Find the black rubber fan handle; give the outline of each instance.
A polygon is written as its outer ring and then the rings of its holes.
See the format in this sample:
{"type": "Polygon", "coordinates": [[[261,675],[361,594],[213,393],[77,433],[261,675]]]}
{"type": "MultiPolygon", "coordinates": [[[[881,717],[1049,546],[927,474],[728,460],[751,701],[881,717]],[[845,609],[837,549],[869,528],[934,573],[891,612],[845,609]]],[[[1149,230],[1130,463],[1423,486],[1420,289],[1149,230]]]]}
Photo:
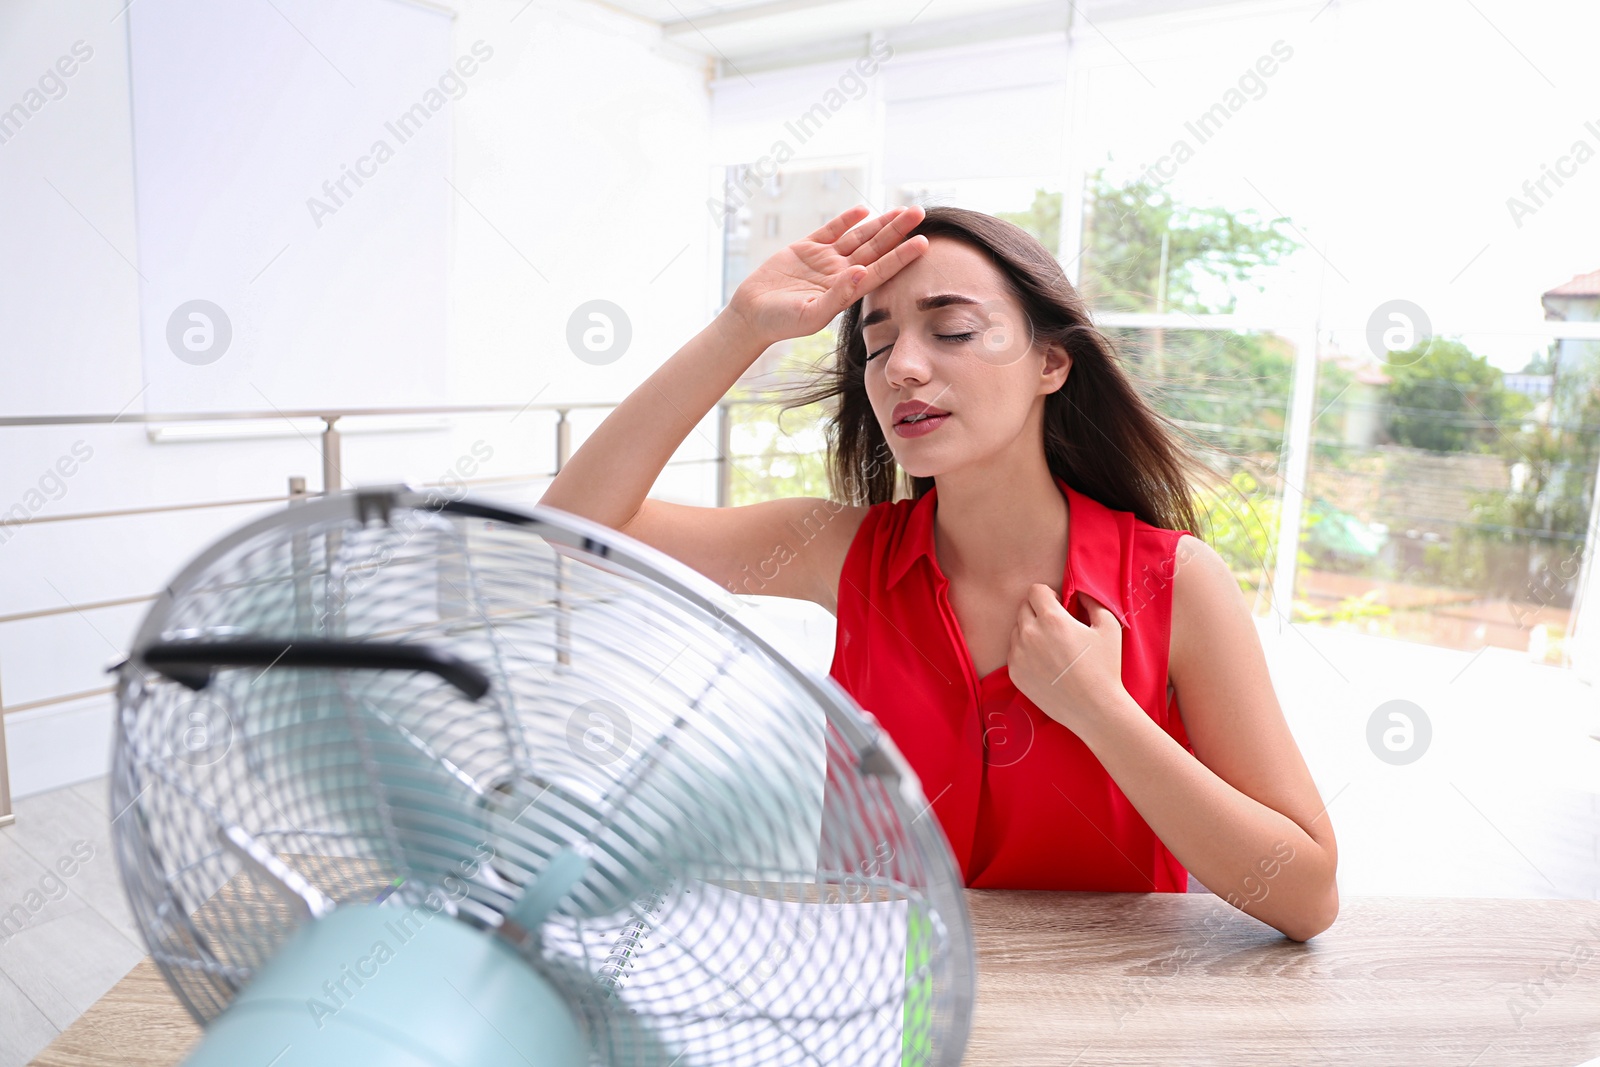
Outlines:
{"type": "Polygon", "coordinates": [[[207,688],[217,667],[274,666],[333,669],[363,669],[419,671],[432,673],[447,681],[474,702],[482,698],[492,686],[485,672],[467,661],[423,643],[348,641],[313,639],[282,640],[234,639],[219,641],[188,641],[151,643],[138,655],[142,663],[195,691],[207,688]]]}

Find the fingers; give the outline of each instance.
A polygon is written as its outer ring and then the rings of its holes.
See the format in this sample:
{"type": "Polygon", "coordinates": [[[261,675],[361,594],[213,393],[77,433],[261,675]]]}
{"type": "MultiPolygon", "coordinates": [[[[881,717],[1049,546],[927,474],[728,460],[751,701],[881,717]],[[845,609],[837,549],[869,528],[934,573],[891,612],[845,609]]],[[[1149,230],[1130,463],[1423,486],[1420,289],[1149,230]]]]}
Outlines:
{"type": "Polygon", "coordinates": [[[870,262],[871,257],[864,258],[863,246],[873,239],[883,239],[886,231],[893,240],[888,247],[892,247],[914,223],[899,229],[897,236],[893,225],[900,222],[912,208],[893,208],[877,217],[852,228],[833,243],[835,251],[855,262],[870,262]]]}
{"type": "Polygon", "coordinates": [[[834,245],[839,254],[848,256],[909,208],[894,208],[861,225],[855,225],[869,213],[867,206],[858,204],[842,213],[807,236],[805,240],[834,245]]]}
{"type": "Polygon", "coordinates": [[[806,240],[827,244],[834,243],[868,212],[867,207],[858,204],[835,217],[807,236],[806,240]]]}
{"type": "Polygon", "coordinates": [[[1044,614],[1055,601],[1055,594],[1050,586],[1042,583],[1030,584],[1027,594],[1019,605],[1017,621],[1019,625],[1044,614]]]}
{"type": "Polygon", "coordinates": [[[836,245],[836,249],[849,257],[852,263],[871,263],[903,243],[906,233],[915,228],[926,215],[919,205],[913,205],[903,209],[897,209],[893,216],[886,215],[875,221],[883,224],[875,227],[873,233],[863,235],[867,240],[852,252],[842,242],[836,245]]]}
{"type": "Polygon", "coordinates": [[[1087,594],[1076,589],[1064,603],[1057,602],[1052,595],[1052,602],[1056,602],[1067,616],[1081,625],[1095,626],[1099,619],[1096,611],[1109,611],[1087,594]],[[1075,598],[1079,607],[1086,618],[1081,620],[1073,610],[1072,603],[1075,598]]]}
{"type": "Polygon", "coordinates": [[[1114,612],[1108,607],[1086,594],[1079,592],[1078,596],[1089,616],[1091,625],[1097,628],[1108,624],[1114,629],[1121,628],[1114,612]]]}
{"type": "Polygon", "coordinates": [[[856,300],[863,291],[862,285],[865,280],[865,268],[851,267],[841,274],[826,296],[837,309],[842,310],[856,300]]]}
{"type": "MultiPolygon", "coordinates": [[[[914,206],[906,209],[893,219],[884,216],[858,229],[877,229],[882,231],[851,258],[852,266],[842,273],[831,292],[838,306],[843,308],[886,281],[923,253],[928,248],[928,239],[924,234],[905,240],[904,231],[914,228],[921,215],[921,207],[914,206]],[[886,255],[876,258],[872,255],[872,247],[880,245],[893,249],[886,255]],[[863,270],[862,263],[871,264],[863,270]]],[[[837,251],[844,244],[842,240],[834,245],[837,251]]]]}
{"type": "Polygon", "coordinates": [[[887,281],[926,250],[928,246],[928,238],[924,235],[918,235],[902,242],[891,251],[871,264],[862,282],[855,290],[857,295],[862,295],[887,281]]]}

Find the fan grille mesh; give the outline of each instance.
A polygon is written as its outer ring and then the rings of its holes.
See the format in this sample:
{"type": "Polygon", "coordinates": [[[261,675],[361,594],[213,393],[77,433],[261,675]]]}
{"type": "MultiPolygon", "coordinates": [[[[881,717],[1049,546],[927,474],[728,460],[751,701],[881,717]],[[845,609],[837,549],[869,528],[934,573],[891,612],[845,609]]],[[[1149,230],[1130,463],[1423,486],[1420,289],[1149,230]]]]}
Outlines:
{"type": "Polygon", "coordinates": [[[430,673],[283,666],[217,669],[205,690],[191,691],[130,657],[120,676],[113,784],[115,845],[135,914],[158,965],[197,1020],[212,1020],[301,921],[291,899],[220,844],[218,829],[237,826],[336,904],[382,902],[418,922],[441,912],[489,930],[499,925],[563,847],[589,851],[588,872],[539,927],[525,957],[566,993],[602,1064],[764,1064],[958,1064],[965,1043],[973,986],[970,934],[950,851],[913,782],[862,772],[860,711],[755,639],[735,600],[654,550],[549,508],[495,520],[449,507],[395,504],[384,521],[361,521],[344,493],[255,524],[195,561],[151,611],[139,641],[323,640],[423,643],[477,665],[493,685],[476,703],[430,673]]]}

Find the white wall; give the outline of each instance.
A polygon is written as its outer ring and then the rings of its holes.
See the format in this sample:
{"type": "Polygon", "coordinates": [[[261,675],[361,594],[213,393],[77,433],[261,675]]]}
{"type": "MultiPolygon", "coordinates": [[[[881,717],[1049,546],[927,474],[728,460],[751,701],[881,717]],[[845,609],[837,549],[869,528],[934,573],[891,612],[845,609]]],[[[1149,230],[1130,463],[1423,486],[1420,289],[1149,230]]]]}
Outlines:
{"type": "Polygon", "coordinates": [[[128,31],[146,407],[161,412],[305,407],[309,404],[423,406],[443,391],[450,200],[452,100],[466,98],[496,56],[488,41],[455,40],[449,11],[390,0],[140,0],[123,15],[128,31]]]}
{"type": "Polygon", "coordinates": [[[724,163],[747,162],[792,155],[787,168],[859,164],[868,175],[861,192],[869,208],[888,209],[892,190],[902,184],[934,184],[971,179],[1022,190],[1021,208],[1029,204],[1035,185],[1060,186],[1065,168],[1066,86],[1061,73],[1067,61],[1065,34],[1053,33],[952,48],[910,50],[892,33],[876,39],[867,55],[719,79],[713,86],[713,156],[724,163]],[[804,116],[824,116],[811,126],[802,126],[804,116]]]}
{"type": "MultiPolygon", "coordinates": [[[[440,192],[451,214],[447,346],[437,354],[445,386],[436,404],[619,400],[708,320],[717,243],[704,214],[709,108],[703,61],[665,44],[643,22],[583,3],[473,0],[458,5],[451,55],[483,38],[496,50],[454,106],[454,187],[440,192]],[[632,320],[631,349],[605,367],[582,362],[566,347],[567,319],[577,304],[597,297],[618,303],[632,320]]],[[[10,0],[0,7],[0,109],[10,108],[80,39],[93,55],[0,148],[0,401],[0,416],[147,411],[148,393],[141,365],[138,256],[125,0],[10,0]]],[[[314,424],[278,424],[282,436],[248,441],[155,444],[138,424],[0,429],[0,513],[20,503],[34,519],[112,509],[283,494],[290,474],[321,487],[314,424]],[[70,477],[50,474],[62,459],[70,477]]],[[[211,539],[266,509],[256,506],[35,525],[0,532],[0,616],[152,593],[211,539]]],[[[531,411],[517,418],[465,418],[446,430],[347,437],[343,445],[346,482],[436,481],[481,438],[495,449],[481,477],[546,471],[553,462],[553,417],[531,411]]],[[[0,624],[0,695],[12,706],[106,685],[103,665],[123,650],[146,606],[135,605],[0,624]]],[[[109,698],[102,696],[7,716],[13,792],[22,795],[104,773],[109,749],[109,698]]],[[[709,503],[711,468],[662,477],[658,492],[709,503]]],[[[498,495],[531,504],[542,487],[498,495]]],[[[576,438],[599,417],[575,416],[576,438]]],[[[348,392],[327,399],[307,393],[317,403],[350,403],[348,392]]],[[[223,359],[206,370],[243,374],[223,359]]],[[[698,446],[709,456],[710,425],[698,446]]],[[[322,63],[308,44],[303,61],[322,63]]]]}

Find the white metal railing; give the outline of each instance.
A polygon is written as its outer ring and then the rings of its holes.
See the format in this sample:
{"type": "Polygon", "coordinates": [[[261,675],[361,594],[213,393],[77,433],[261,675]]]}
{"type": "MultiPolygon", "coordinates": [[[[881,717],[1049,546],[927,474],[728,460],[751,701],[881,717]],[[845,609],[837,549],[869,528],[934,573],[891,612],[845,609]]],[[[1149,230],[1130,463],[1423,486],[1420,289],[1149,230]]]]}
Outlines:
{"type": "MultiPolygon", "coordinates": [[[[1310,454],[1319,339],[1329,328],[1320,323],[1271,321],[1235,315],[1194,315],[1179,313],[1099,313],[1094,316],[1097,327],[1114,329],[1252,332],[1279,335],[1292,342],[1297,352],[1280,471],[1281,495],[1274,546],[1272,610],[1289,623],[1298,552],[1280,550],[1283,545],[1298,545],[1310,454]]],[[[116,415],[76,415],[0,417],[0,429],[90,424],[213,422],[247,420],[318,419],[325,425],[320,435],[322,493],[340,486],[340,420],[376,416],[476,415],[533,410],[556,413],[554,471],[461,480],[466,485],[527,483],[558,474],[571,456],[570,411],[615,408],[615,402],[529,404],[275,411],[270,413],[251,411],[116,415]]],[[[205,501],[0,520],[3,527],[290,501],[308,494],[302,477],[290,477],[287,496],[205,501]]],[[[731,443],[732,407],[769,404],[774,398],[760,394],[719,401],[716,455],[708,459],[669,461],[669,466],[712,462],[717,465],[716,506],[726,507],[731,499],[732,455],[731,443]]],[[[1551,339],[1600,340],[1600,322],[1533,321],[1509,325],[1501,323],[1454,331],[1459,333],[1539,336],[1551,339]]],[[[8,714],[110,693],[114,687],[109,686],[6,706],[0,689],[0,828],[14,821],[8,781],[5,741],[5,718],[8,714]]],[[[1600,526],[1600,491],[1597,487],[1588,535],[1584,540],[1577,595],[1572,608],[1572,639],[1577,640],[1581,603],[1595,572],[1595,535],[1600,526]]],[[[2,615],[0,624],[152,600],[156,594],[2,615]]]]}
{"type": "MultiPolygon", "coordinates": [[[[571,411],[616,408],[616,402],[585,402],[530,404],[516,404],[397,408],[351,408],[261,412],[252,411],[133,414],[92,414],[0,417],[0,429],[123,423],[159,424],[245,420],[320,419],[325,426],[320,434],[322,493],[342,487],[339,421],[372,416],[477,415],[511,412],[540,411],[555,413],[555,466],[553,471],[460,480],[465,485],[509,484],[538,481],[558,474],[571,457],[571,426],[568,416],[571,411]]],[[[0,517],[0,529],[35,525],[293,501],[310,496],[302,476],[288,476],[288,492],[283,496],[236,498],[36,516],[19,519],[0,517]]],[[[731,434],[733,407],[768,404],[772,398],[757,395],[723,399],[718,405],[718,442],[715,456],[705,459],[670,460],[668,467],[712,463],[717,466],[716,503],[720,508],[731,501],[732,467],[731,434]]],[[[5,727],[7,715],[112,693],[113,685],[7,705],[0,685],[0,828],[15,821],[10,789],[5,727]]],[[[153,601],[158,594],[150,594],[0,615],[0,625],[58,615],[153,601]]],[[[419,483],[422,488],[434,487],[434,483],[419,483]]]]}

